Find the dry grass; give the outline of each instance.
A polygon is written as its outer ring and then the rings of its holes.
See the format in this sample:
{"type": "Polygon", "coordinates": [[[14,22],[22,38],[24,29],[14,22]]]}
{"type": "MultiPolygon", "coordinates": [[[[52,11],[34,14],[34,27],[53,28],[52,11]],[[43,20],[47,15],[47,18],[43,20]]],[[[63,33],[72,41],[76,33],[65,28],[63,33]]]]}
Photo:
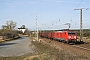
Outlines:
{"type": "Polygon", "coordinates": [[[0,57],[0,60],[22,60],[26,57],[24,56],[19,56],[15,57],[0,57]]]}
{"type": "Polygon", "coordinates": [[[53,47],[51,47],[47,45],[37,42],[32,42],[37,48],[37,53],[35,55],[31,56],[28,57],[23,60],[65,60],[64,57],[64,53],[61,51],[60,51],[57,49],[53,47]]]}

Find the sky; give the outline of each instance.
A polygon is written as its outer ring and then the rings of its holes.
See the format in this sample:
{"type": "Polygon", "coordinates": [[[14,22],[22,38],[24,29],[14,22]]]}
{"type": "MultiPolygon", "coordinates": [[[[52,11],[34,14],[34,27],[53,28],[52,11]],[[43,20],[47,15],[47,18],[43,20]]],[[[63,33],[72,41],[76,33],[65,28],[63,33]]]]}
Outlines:
{"type": "Polygon", "coordinates": [[[64,24],[69,23],[70,23],[70,29],[80,29],[80,10],[73,10],[75,9],[79,9],[83,8],[82,13],[82,20],[83,28],[90,28],[90,9],[86,10],[88,8],[90,8],[90,0],[0,0],[0,26],[1,26],[6,24],[6,21],[8,21],[12,20],[17,23],[17,26],[16,27],[18,28],[22,26],[23,25],[25,25],[27,29],[28,28],[30,30],[35,30],[36,28],[36,19],[37,21],[37,25],[39,30],[43,30],[44,28],[44,30],[48,29],[52,30],[53,29],[67,29],[68,27],[69,26],[64,24]]]}

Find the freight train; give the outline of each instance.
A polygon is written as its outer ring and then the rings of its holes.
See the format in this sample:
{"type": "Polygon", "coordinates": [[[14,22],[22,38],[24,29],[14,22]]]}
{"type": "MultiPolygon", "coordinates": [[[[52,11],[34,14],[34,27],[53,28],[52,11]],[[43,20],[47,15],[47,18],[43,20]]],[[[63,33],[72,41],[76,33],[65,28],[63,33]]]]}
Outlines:
{"type": "Polygon", "coordinates": [[[59,30],[55,31],[43,31],[39,32],[39,35],[42,37],[50,39],[59,41],[67,43],[76,43],[77,41],[77,36],[75,32],[74,31],[66,30],[59,30]]]}

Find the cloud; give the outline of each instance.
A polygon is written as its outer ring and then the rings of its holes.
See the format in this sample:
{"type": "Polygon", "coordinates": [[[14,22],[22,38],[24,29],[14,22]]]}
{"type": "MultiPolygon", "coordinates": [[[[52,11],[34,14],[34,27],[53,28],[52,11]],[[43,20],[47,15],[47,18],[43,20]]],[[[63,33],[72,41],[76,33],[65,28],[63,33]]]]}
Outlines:
{"type": "Polygon", "coordinates": [[[57,0],[54,2],[69,2],[66,0],[57,0]]]}
{"type": "Polygon", "coordinates": [[[5,5],[12,8],[16,7],[16,5],[14,4],[8,4],[10,3],[6,4],[5,5]]]}
{"type": "Polygon", "coordinates": [[[67,2],[65,1],[57,0],[56,2],[67,2]]]}
{"type": "Polygon", "coordinates": [[[7,3],[0,3],[0,5],[10,7],[15,7],[15,4],[7,3]]]}
{"type": "MultiPolygon", "coordinates": [[[[77,4],[81,2],[76,1],[72,1],[62,0],[56,0],[56,2],[64,2],[69,3],[73,3],[77,4]]],[[[82,3],[83,3],[83,2],[82,1],[82,3]]]]}
{"type": "Polygon", "coordinates": [[[52,0],[42,0],[45,1],[54,1],[52,0]]]}
{"type": "Polygon", "coordinates": [[[37,4],[37,2],[26,2],[29,4],[37,4]]]}
{"type": "Polygon", "coordinates": [[[4,5],[9,5],[10,6],[15,4],[6,4],[4,5]]]}
{"type": "Polygon", "coordinates": [[[0,2],[0,5],[8,7],[16,7],[23,6],[27,6],[31,4],[34,5],[32,4],[37,4],[39,2],[33,1],[9,1],[11,2],[7,1],[9,2],[0,2]]]}
{"type": "Polygon", "coordinates": [[[53,2],[55,0],[43,0],[41,1],[48,2],[53,2]]]}

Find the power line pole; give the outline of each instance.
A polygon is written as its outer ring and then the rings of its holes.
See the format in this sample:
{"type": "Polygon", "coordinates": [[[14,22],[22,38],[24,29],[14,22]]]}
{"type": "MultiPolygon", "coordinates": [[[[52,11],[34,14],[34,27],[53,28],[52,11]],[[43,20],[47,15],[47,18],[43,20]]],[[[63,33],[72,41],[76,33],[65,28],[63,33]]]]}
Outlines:
{"type": "Polygon", "coordinates": [[[76,10],[80,10],[80,42],[83,40],[83,38],[82,40],[83,34],[82,23],[82,9],[86,9],[86,10],[90,8],[81,8],[79,9],[73,9],[76,10]]]}
{"type": "Polygon", "coordinates": [[[36,14],[36,39],[38,42],[38,27],[37,16],[37,12],[36,14]]]}

